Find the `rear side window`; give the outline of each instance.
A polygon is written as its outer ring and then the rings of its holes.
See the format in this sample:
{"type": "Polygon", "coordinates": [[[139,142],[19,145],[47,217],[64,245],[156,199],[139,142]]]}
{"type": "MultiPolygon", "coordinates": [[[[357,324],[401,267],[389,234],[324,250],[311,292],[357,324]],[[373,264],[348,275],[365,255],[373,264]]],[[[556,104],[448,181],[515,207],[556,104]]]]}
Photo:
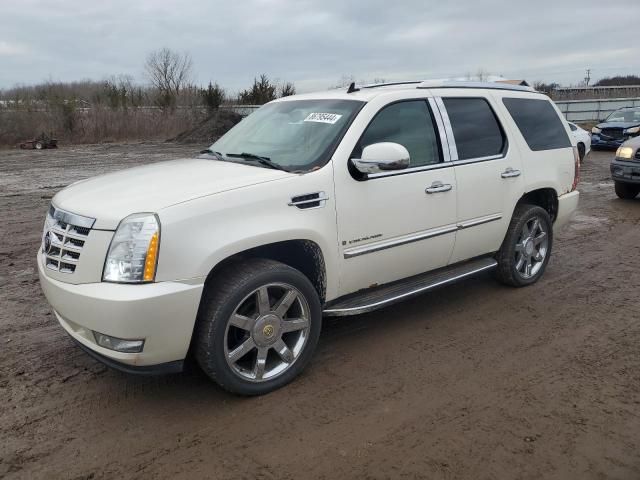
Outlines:
{"type": "Polygon", "coordinates": [[[556,111],[548,100],[538,99],[510,98],[504,97],[503,102],[532,151],[540,151],[570,147],[571,143],[562,121],[556,111]]]}
{"type": "Polygon", "coordinates": [[[367,128],[353,154],[354,159],[360,157],[365,146],[380,142],[393,142],[404,146],[410,154],[410,168],[435,164],[441,161],[439,141],[429,108],[424,100],[415,100],[413,101],[404,101],[386,106],[377,114],[367,128]]]}
{"type": "Polygon", "coordinates": [[[502,129],[493,111],[485,98],[442,98],[452,126],[459,160],[464,160],[499,155],[503,153],[506,142],[502,129]]]}

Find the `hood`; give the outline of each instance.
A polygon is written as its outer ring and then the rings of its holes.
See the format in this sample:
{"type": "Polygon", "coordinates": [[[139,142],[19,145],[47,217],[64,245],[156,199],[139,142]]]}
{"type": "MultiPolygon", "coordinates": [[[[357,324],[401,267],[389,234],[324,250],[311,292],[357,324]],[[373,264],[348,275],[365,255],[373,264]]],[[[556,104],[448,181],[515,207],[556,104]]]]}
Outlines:
{"type": "Polygon", "coordinates": [[[211,159],[178,159],[124,170],[99,176],[78,182],[69,186],[55,195],[52,202],[57,208],[97,219],[94,228],[98,229],[113,230],[123,218],[133,213],[146,212],[157,212],[166,207],[205,196],[289,177],[292,173],[236,163],[218,161],[211,159]]]}
{"type": "Polygon", "coordinates": [[[635,121],[637,122],[607,122],[599,123],[596,128],[622,128],[624,129],[633,127],[638,126],[640,125],[640,122],[635,121]]]}

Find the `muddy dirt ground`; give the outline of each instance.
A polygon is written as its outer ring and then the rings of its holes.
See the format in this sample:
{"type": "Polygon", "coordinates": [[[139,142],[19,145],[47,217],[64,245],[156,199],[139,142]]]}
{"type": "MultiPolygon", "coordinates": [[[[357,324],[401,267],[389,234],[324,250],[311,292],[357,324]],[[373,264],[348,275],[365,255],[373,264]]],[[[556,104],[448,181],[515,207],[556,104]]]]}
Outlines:
{"type": "Polygon", "coordinates": [[[196,370],[179,375],[152,378],[131,376],[108,369],[79,350],[56,323],[39,289],[34,257],[39,244],[45,211],[53,194],[71,182],[103,172],[195,153],[199,147],[163,144],[64,147],[56,151],[0,151],[0,477],[57,479],[120,478],[300,479],[309,478],[632,479],[640,479],[640,200],[617,200],[607,168],[611,153],[595,152],[584,163],[580,209],[572,223],[556,238],[555,251],[544,279],[524,290],[503,287],[485,275],[372,314],[340,320],[327,320],[314,363],[294,384],[262,398],[237,398],[223,392],[196,370]]]}

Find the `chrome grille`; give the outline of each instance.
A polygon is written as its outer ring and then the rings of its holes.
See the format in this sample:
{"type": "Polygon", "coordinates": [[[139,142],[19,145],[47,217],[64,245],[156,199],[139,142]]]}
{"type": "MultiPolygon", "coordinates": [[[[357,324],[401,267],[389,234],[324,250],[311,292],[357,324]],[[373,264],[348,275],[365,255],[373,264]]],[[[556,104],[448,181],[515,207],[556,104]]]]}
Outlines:
{"type": "Polygon", "coordinates": [[[603,128],[600,135],[615,139],[621,139],[624,137],[623,130],[622,128],[603,128]]]}
{"type": "Polygon", "coordinates": [[[78,215],[58,209],[51,205],[46,218],[42,241],[42,248],[45,266],[49,269],[69,274],[74,273],[80,260],[82,250],[94,223],[95,219],[78,215]]]}

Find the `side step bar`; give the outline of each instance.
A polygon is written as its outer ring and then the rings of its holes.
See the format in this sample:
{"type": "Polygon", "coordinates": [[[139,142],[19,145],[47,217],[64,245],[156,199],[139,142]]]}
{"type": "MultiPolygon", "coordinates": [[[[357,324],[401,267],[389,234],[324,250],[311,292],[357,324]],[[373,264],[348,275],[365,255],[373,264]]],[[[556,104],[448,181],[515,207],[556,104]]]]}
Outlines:
{"type": "Polygon", "coordinates": [[[495,259],[488,257],[482,257],[412,277],[388,284],[358,292],[337,299],[325,305],[323,314],[327,316],[343,316],[354,315],[369,312],[415,296],[421,293],[435,288],[470,276],[483,271],[495,268],[497,264],[495,259]]]}

